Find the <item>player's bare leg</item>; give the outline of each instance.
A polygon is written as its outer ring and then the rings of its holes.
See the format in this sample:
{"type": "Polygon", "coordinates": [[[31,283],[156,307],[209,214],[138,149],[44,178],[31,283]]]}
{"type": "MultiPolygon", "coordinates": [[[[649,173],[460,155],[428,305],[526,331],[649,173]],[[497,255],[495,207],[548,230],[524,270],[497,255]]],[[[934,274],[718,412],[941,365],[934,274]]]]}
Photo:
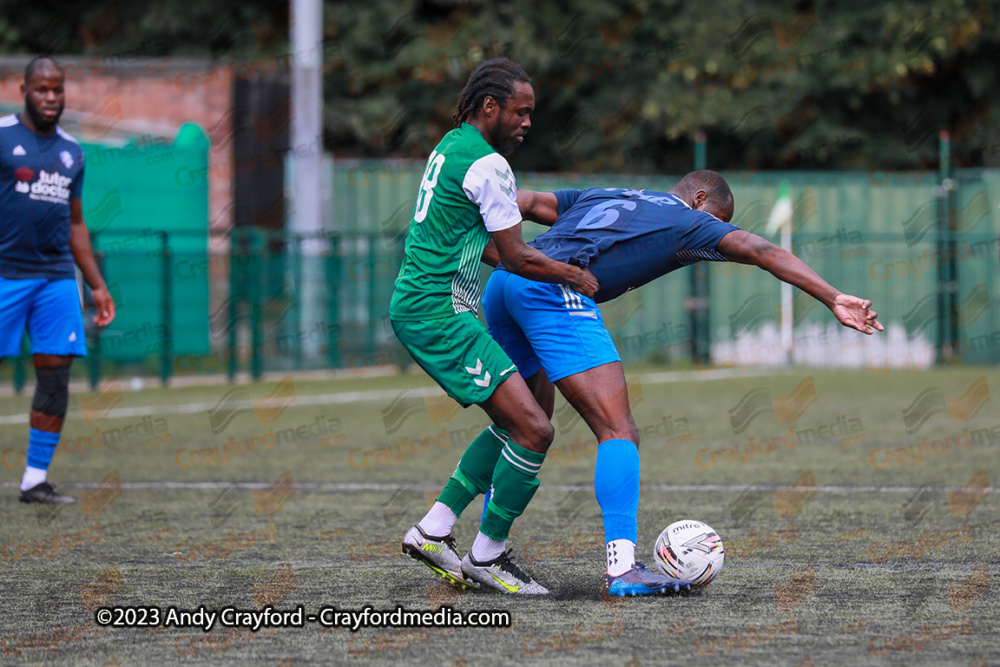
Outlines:
{"type": "Polygon", "coordinates": [[[594,433],[599,442],[614,439],[624,439],[639,446],[639,433],[630,411],[625,376],[620,362],[612,362],[561,379],[554,384],[567,400],[579,413],[594,433]]]}
{"type": "Polygon", "coordinates": [[[540,369],[538,372],[524,380],[536,401],[543,411],[548,419],[551,421],[554,411],[554,406],[555,386],[549,379],[544,369],[540,369]]]}
{"type": "Polygon", "coordinates": [[[647,571],[635,558],[640,467],[638,453],[639,433],[630,411],[625,377],[620,362],[613,362],[563,378],[554,384],[585,420],[598,439],[598,456],[595,468],[595,493],[602,509],[607,547],[607,574],[605,580],[606,591],[613,595],[639,595],[659,593],[675,590],[690,583],[647,571]]]}
{"type": "Polygon", "coordinates": [[[515,371],[508,380],[502,383],[490,397],[481,406],[495,423],[509,433],[511,439],[526,448],[539,453],[546,453],[553,440],[554,430],[546,414],[536,400],[521,374],[515,371]]]}

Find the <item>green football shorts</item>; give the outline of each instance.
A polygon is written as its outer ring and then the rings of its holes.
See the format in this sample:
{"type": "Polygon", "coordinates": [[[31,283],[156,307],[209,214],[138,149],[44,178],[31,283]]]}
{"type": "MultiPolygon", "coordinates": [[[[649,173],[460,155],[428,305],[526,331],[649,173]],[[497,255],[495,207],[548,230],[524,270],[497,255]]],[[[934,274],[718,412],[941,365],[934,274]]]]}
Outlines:
{"type": "Polygon", "coordinates": [[[517,371],[516,366],[472,312],[464,312],[456,315],[423,321],[391,321],[396,336],[421,367],[454,399],[464,407],[486,401],[501,383],[517,371]]]}

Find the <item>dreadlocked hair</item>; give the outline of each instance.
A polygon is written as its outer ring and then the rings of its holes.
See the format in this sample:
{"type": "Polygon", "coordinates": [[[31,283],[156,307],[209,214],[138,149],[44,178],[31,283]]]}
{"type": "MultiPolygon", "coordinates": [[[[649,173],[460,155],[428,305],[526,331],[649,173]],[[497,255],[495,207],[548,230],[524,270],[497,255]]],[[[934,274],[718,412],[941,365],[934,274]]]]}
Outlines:
{"type": "Polygon", "coordinates": [[[501,108],[514,93],[514,83],[518,81],[530,83],[531,79],[521,67],[506,57],[500,57],[483,62],[471,74],[458,100],[457,111],[453,116],[455,127],[459,127],[480,109],[486,97],[491,97],[501,108]]]}

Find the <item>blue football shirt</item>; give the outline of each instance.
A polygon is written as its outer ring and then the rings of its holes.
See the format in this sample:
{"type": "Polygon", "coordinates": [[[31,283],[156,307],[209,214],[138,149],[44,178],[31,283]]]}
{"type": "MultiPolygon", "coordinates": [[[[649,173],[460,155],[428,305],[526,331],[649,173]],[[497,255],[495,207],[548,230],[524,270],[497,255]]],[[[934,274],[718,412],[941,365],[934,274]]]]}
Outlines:
{"type": "Polygon", "coordinates": [[[70,245],[70,200],[80,198],[83,184],[84,154],[78,142],[60,128],[48,136],[39,135],[24,126],[17,115],[0,116],[0,276],[7,279],[63,279],[76,277],[70,245]]]}
{"type": "Polygon", "coordinates": [[[601,285],[594,301],[605,302],[681,267],[701,261],[728,261],[715,248],[725,235],[739,228],[702,211],[693,210],[678,196],[663,192],[614,188],[598,189],[556,191],[559,217],[550,230],[539,236],[529,244],[553,259],[589,268],[601,285]]]}

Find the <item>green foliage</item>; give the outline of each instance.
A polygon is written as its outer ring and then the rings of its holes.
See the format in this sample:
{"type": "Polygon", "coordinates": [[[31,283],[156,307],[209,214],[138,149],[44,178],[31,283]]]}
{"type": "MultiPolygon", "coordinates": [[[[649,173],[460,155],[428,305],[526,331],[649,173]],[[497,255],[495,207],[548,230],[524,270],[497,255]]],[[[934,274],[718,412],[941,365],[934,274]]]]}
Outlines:
{"type": "Polygon", "coordinates": [[[501,53],[513,55],[534,76],[537,103],[531,136],[514,160],[519,168],[589,172],[684,171],[692,166],[692,138],[700,128],[708,133],[710,166],[730,168],[901,168],[936,165],[938,130],[951,129],[957,165],[984,165],[996,141],[998,95],[995,89],[1000,10],[982,3],[791,3],[755,5],[736,0],[716,2],[708,14],[695,4],[640,2],[629,4],[577,0],[542,5],[518,0],[506,4],[463,2],[442,13],[440,6],[414,2],[361,13],[344,21],[346,65],[327,80],[328,118],[351,134],[367,153],[426,154],[446,127],[454,99],[471,67],[482,58],[501,53]]]}
{"type": "MultiPolygon", "coordinates": [[[[324,18],[325,128],[328,147],[341,154],[423,156],[450,127],[455,100],[470,70],[487,57],[509,54],[534,77],[537,103],[532,134],[514,159],[517,168],[593,172],[683,171],[691,167],[692,141],[698,129],[707,132],[711,167],[857,169],[918,167],[936,164],[938,130],[951,130],[957,166],[990,165],[1000,154],[1000,93],[997,88],[1000,38],[1000,7],[994,2],[967,0],[848,2],[821,0],[772,3],[718,0],[706,12],[701,4],[639,0],[627,5],[606,0],[428,2],[424,0],[326,0],[324,18]]],[[[125,52],[138,56],[210,56],[223,62],[288,51],[288,4],[264,1],[208,0],[198,3],[163,0],[147,6],[112,3],[78,3],[78,12],[42,13],[28,0],[11,0],[6,22],[0,21],[0,51],[125,52]],[[88,35],[86,25],[112,26],[105,42],[88,35]]]]}
{"type": "Polygon", "coordinates": [[[194,3],[181,0],[158,0],[152,3],[126,3],[119,0],[83,0],[67,6],[40,5],[32,0],[5,0],[4,17],[0,19],[0,53],[94,54],[106,58],[152,58],[170,56],[187,56],[229,59],[258,55],[261,50],[287,43],[287,4],[262,0],[209,0],[194,3]]]}

